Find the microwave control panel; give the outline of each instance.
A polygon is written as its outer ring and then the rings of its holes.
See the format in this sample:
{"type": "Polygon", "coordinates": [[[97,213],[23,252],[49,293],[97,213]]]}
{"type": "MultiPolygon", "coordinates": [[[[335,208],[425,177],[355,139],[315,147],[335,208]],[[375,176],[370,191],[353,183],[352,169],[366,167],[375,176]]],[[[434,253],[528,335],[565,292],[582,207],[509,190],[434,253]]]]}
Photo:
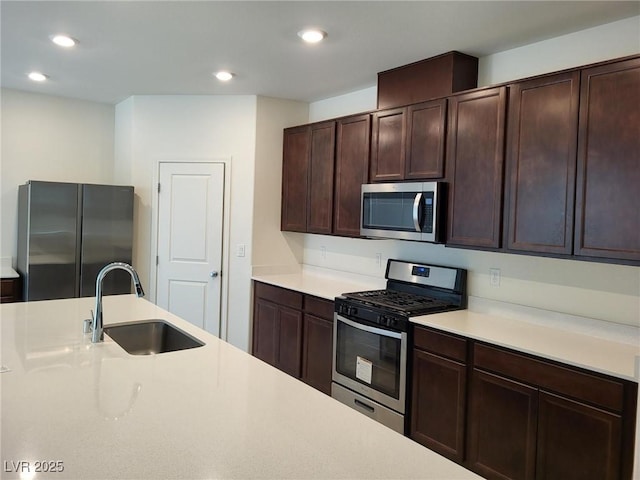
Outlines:
{"type": "Polygon", "coordinates": [[[433,233],[433,229],[434,205],[434,192],[424,192],[424,213],[423,232],[428,233],[433,233]]]}

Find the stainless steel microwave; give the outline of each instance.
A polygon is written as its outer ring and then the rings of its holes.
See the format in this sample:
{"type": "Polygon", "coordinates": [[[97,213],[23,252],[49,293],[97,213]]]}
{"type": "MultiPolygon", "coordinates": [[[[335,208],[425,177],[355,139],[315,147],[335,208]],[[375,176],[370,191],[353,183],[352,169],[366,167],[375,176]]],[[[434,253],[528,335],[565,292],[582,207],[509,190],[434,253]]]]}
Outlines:
{"type": "Polygon", "coordinates": [[[387,238],[431,242],[441,242],[444,225],[444,182],[411,182],[409,183],[397,183],[363,184],[361,190],[361,215],[360,232],[362,236],[377,238],[387,238]]]}

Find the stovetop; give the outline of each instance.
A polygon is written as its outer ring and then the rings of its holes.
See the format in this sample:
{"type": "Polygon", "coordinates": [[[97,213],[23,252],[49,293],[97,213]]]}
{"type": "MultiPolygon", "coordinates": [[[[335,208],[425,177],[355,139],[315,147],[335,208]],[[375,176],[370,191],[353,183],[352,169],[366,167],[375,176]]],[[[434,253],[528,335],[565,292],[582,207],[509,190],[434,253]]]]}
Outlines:
{"type": "Polygon", "coordinates": [[[461,309],[466,307],[466,270],[459,268],[415,263],[389,259],[385,276],[387,284],[385,289],[345,293],[336,299],[336,312],[355,318],[368,320],[391,315],[399,322],[407,321],[409,317],[461,309]]]}
{"type": "Polygon", "coordinates": [[[346,293],[341,296],[361,304],[374,306],[386,309],[399,314],[407,316],[414,316],[450,310],[458,307],[427,296],[388,289],[346,293]]]}

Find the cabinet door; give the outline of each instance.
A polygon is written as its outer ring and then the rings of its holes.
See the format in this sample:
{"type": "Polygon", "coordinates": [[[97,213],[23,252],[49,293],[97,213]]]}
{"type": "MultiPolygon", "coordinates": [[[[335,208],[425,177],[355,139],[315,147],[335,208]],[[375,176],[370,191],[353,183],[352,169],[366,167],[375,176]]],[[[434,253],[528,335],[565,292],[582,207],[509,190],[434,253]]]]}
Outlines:
{"type": "Polygon", "coordinates": [[[470,468],[486,478],[493,479],[533,479],[535,474],[536,432],[538,394],[535,388],[501,377],[474,369],[471,390],[471,403],[468,426],[468,463],[470,468]]]}
{"type": "Polygon", "coordinates": [[[413,394],[411,412],[411,438],[433,450],[459,463],[463,462],[464,454],[464,436],[466,397],[466,365],[442,357],[418,350],[414,350],[413,361],[413,394]]]}
{"type": "Polygon", "coordinates": [[[331,121],[320,124],[312,125],[311,130],[310,149],[310,166],[308,192],[307,232],[312,233],[328,234],[332,233],[334,172],[335,156],[335,122],[331,121]]]}
{"type": "Polygon", "coordinates": [[[369,178],[371,182],[385,182],[402,180],[404,176],[406,121],[406,108],[399,108],[390,110],[376,112],[372,116],[371,158],[369,178]]]}
{"type": "Polygon", "coordinates": [[[640,203],[640,103],[640,58],[582,70],[581,86],[576,205],[575,254],[585,256],[640,260],[640,215],[637,210],[640,203]]]}
{"type": "Polygon", "coordinates": [[[621,438],[621,418],[617,415],[574,401],[548,393],[541,392],[539,398],[539,410],[538,443],[536,478],[540,479],[587,480],[612,480],[620,478],[621,438]]]}
{"type": "Polygon", "coordinates": [[[279,306],[278,344],[277,367],[283,371],[297,378],[300,378],[301,366],[302,330],[302,312],[285,307],[279,306]]]}
{"type": "Polygon", "coordinates": [[[506,238],[506,247],[511,250],[527,251],[571,255],[573,243],[573,223],[579,92],[579,72],[575,71],[510,85],[509,111],[507,123],[507,170],[506,195],[508,222],[506,238]]]}
{"type": "Polygon", "coordinates": [[[370,128],[371,122],[369,114],[365,114],[338,120],[337,129],[335,190],[334,211],[334,234],[348,236],[360,237],[361,185],[367,183],[370,145],[370,128]]]}
{"type": "Polygon", "coordinates": [[[446,109],[447,103],[446,99],[442,99],[409,106],[407,110],[407,130],[405,154],[406,153],[404,179],[435,179],[444,177],[445,138],[446,124],[446,109]]]}
{"type": "Polygon", "coordinates": [[[302,379],[308,384],[328,395],[332,394],[331,393],[332,360],[333,346],[333,322],[308,314],[304,314],[303,342],[302,379]]]}
{"type": "Polygon", "coordinates": [[[446,168],[449,185],[449,220],[447,244],[455,245],[500,248],[502,197],[505,111],[506,103],[506,87],[499,87],[452,97],[449,101],[449,113],[446,168]]]}
{"type": "Polygon", "coordinates": [[[258,358],[270,364],[275,366],[277,362],[278,344],[278,305],[261,299],[256,299],[254,306],[253,340],[252,344],[252,354],[258,358]]]}
{"type": "Polygon", "coordinates": [[[305,126],[284,129],[283,156],[281,230],[306,232],[307,216],[307,191],[309,168],[310,138],[310,126],[305,126]]]}

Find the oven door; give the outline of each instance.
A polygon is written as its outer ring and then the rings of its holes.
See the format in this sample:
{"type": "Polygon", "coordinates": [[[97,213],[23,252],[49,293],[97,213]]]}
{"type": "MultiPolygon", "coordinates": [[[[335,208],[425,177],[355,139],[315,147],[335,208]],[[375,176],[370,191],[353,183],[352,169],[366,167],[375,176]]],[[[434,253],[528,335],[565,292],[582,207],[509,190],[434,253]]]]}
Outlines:
{"type": "Polygon", "coordinates": [[[404,415],[406,407],[407,334],[408,333],[370,326],[342,316],[336,313],[334,325],[333,366],[332,381],[398,412],[404,415]]]}

